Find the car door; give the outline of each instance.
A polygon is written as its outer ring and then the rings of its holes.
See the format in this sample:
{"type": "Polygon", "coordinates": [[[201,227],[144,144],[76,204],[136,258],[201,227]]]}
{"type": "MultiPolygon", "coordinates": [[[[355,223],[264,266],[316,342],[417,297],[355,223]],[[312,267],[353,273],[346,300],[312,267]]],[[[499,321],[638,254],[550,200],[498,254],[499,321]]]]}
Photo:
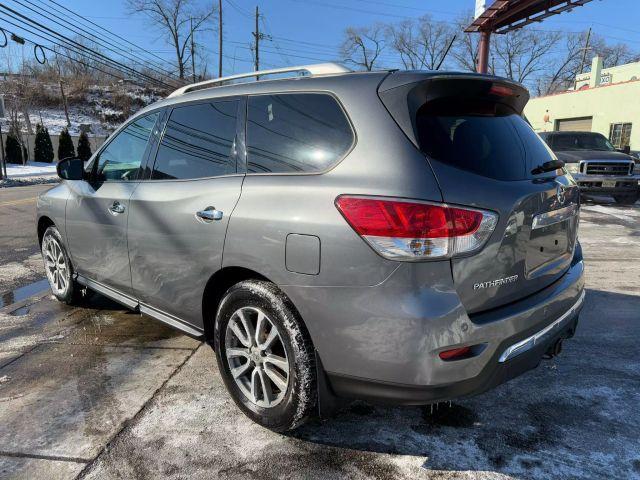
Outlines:
{"type": "Polygon", "coordinates": [[[70,253],[76,272],[87,279],[125,294],[131,294],[131,277],[127,245],[126,231],[128,219],[129,199],[136,186],[141,165],[150,151],[150,138],[158,120],[159,112],[154,112],[137,119],[116,133],[101,150],[91,164],[91,172],[89,181],[74,182],[66,207],[66,231],[70,253]]]}
{"type": "Polygon", "coordinates": [[[169,114],[148,179],[142,181],[131,197],[130,202],[128,235],[134,293],[140,301],[141,310],[158,316],[158,313],[202,327],[202,301],[204,289],[211,275],[221,268],[223,247],[229,218],[239,198],[244,175],[243,169],[237,170],[237,145],[241,141],[244,103],[236,98],[177,105],[169,114]]]}

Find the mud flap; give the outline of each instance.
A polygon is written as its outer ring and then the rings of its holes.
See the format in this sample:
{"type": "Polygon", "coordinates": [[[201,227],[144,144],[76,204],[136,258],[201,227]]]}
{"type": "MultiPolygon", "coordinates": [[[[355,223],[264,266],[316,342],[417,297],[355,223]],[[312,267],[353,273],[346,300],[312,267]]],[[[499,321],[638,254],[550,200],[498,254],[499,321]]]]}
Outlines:
{"type": "Polygon", "coordinates": [[[317,390],[318,400],[317,405],[319,418],[324,419],[329,418],[336,414],[336,413],[350,404],[351,400],[336,396],[332,389],[323,366],[319,353],[315,350],[316,371],[317,381],[317,390]]]}

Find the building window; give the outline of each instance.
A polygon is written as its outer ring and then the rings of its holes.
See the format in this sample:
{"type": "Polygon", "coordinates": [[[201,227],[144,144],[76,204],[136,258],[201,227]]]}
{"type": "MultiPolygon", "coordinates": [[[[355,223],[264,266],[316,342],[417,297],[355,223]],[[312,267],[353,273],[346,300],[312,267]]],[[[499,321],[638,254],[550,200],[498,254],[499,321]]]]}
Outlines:
{"type": "Polygon", "coordinates": [[[614,147],[620,149],[626,146],[630,145],[631,131],[632,127],[632,123],[616,123],[610,125],[610,131],[609,138],[614,147]]]}

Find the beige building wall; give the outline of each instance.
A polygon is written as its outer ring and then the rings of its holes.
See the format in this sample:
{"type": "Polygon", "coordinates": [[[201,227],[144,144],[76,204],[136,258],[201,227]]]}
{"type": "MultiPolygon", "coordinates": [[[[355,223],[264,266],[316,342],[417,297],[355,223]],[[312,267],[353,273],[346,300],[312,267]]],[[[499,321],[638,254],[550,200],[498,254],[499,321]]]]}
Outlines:
{"type": "Polygon", "coordinates": [[[632,123],[630,146],[632,150],[640,150],[640,80],[632,80],[622,83],[602,85],[594,88],[565,92],[531,99],[525,108],[525,115],[535,130],[539,132],[556,130],[557,120],[587,117],[592,117],[592,131],[601,133],[608,138],[611,124],[616,123],[632,123]]]}

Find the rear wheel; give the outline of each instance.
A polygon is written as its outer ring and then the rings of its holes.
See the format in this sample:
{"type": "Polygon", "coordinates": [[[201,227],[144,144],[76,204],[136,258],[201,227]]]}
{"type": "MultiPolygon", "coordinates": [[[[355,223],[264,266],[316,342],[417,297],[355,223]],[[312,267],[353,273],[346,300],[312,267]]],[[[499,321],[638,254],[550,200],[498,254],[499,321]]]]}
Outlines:
{"type": "Polygon", "coordinates": [[[303,423],[312,412],[316,402],[315,364],[312,344],[301,320],[288,299],[272,283],[261,281],[243,281],[230,288],[224,296],[217,313],[214,342],[218,365],[227,389],[240,409],[255,422],[269,429],[280,432],[294,429],[303,423]]]}
{"type": "Polygon", "coordinates": [[[60,301],[69,304],[74,304],[83,297],[83,287],[73,280],[73,268],[69,257],[63,244],[61,236],[58,230],[55,226],[49,226],[43,235],[41,249],[46,275],[53,295],[60,301]]]}
{"type": "Polygon", "coordinates": [[[640,198],[640,193],[634,193],[636,194],[617,195],[613,195],[613,197],[616,203],[624,205],[632,205],[636,203],[640,198]]]}

